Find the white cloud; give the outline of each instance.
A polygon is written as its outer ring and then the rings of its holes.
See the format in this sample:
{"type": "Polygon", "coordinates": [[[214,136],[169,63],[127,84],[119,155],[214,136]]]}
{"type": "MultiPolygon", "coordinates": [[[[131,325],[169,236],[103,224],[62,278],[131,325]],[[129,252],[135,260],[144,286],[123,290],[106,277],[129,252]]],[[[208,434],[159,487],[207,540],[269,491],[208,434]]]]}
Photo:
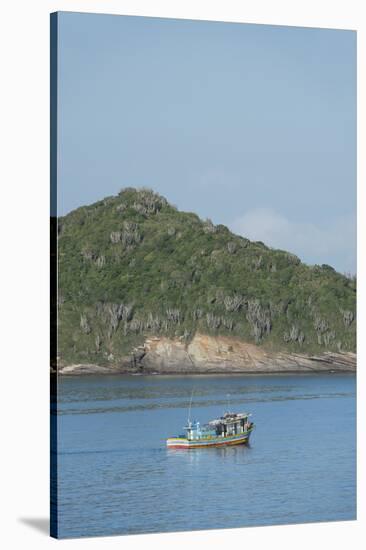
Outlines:
{"type": "Polygon", "coordinates": [[[270,208],[259,208],[247,212],[241,217],[233,221],[229,226],[232,231],[250,239],[263,241],[266,245],[295,253],[304,261],[310,264],[321,264],[326,263],[331,265],[340,272],[356,273],[356,222],[355,217],[343,217],[335,219],[325,227],[316,224],[290,220],[278,212],[270,208]]]}

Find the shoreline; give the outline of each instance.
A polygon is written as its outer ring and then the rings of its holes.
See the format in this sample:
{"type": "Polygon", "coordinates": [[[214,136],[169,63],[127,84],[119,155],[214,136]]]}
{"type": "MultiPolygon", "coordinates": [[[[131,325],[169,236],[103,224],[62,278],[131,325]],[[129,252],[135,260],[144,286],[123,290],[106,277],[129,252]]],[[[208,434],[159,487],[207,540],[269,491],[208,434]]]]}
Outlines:
{"type": "Polygon", "coordinates": [[[73,365],[68,365],[59,369],[51,369],[51,375],[63,377],[103,375],[104,376],[175,376],[179,377],[184,376],[243,376],[290,375],[325,374],[331,375],[334,374],[346,374],[357,375],[357,367],[348,367],[342,368],[335,365],[324,367],[312,367],[314,368],[288,366],[288,368],[244,369],[229,369],[224,367],[220,369],[204,369],[200,368],[192,370],[166,369],[159,370],[141,369],[135,369],[119,367],[107,367],[99,365],[85,364],[77,364],[73,365]]]}
{"type": "Polygon", "coordinates": [[[135,373],[124,371],[118,371],[100,372],[96,371],[92,372],[83,372],[77,371],[69,373],[58,373],[55,371],[51,372],[51,376],[58,376],[62,378],[101,376],[126,376],[131,377],[138,376],[179,377],[190,377],[195,376],[199,377],[222,376],[239,376],[270,376],[303,375],[320,375],[324,374],[333,375],[340,375],[338,374],[357,376],[357,371],[355,370],[351,371],[346,369],[342,370],[338,369],[336,370],[323,370],[301,371],[291,370],[285,371],[259,372],[247,371],[239,372],[237,371],[217,372],[141,372],[135,373]]]}
{"type": "Polygon", "coordinates": [[[66,364],[61,360],[58,366],[58,374],[65,376],[94,374],[167,375],[196,375],[221,374],[225,375],[242,374],[278,374],[355,372],[357,367],[357,357],[355,352],[337,352],[325,351],[316,355],[289,351],[272,351],[234,338],[197,333],[188,344],[178,338],[156,337],[147,338],[142,346],[137,347],[128,355],[113,359],[109,364],[83,363],[76,363],[66,364]]]}

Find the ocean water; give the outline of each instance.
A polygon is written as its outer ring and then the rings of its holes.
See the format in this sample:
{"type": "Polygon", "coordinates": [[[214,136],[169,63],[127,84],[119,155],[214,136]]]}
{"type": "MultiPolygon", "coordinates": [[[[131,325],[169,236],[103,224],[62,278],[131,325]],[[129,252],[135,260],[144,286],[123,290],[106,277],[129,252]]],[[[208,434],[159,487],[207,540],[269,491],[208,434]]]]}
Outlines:
{"type": "Polygon", "coordinates": [[[356,519],[356,407],[355,398],[356,380],[354,375],[325,374],[321,375],[147,376],[91,376],[62,378],[59,387],[58,444],[58,537],[74,537],[223,528],[356,519]],[[181,433],[187,419],[187,411],[193,389],[192,418],[204,423],[220,415],[226,410],[251,412],[255,427],[249,446],[188,450],[167,449],[165,443],[167,437],[181,433]]]}

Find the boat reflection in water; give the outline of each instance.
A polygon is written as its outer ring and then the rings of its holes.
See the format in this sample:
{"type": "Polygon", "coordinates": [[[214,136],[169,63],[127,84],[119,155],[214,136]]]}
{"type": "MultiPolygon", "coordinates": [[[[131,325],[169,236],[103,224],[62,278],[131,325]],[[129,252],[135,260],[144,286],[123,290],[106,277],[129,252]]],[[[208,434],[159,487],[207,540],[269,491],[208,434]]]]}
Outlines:
{"type": "Polygon", "coordinates": [[[184,449],[193,449],[207,447],[218,447],[245,444],[249,442],[250,435],[254,428],[254,424],[248,419],[252,414],[227,412],[219,418],[211,421],[207,424],[201,426],[199,422],[189,420],[186,426],[184,427],[185,433],[181,435],[167,439],[167,445],[169,448],[184,449]]]}

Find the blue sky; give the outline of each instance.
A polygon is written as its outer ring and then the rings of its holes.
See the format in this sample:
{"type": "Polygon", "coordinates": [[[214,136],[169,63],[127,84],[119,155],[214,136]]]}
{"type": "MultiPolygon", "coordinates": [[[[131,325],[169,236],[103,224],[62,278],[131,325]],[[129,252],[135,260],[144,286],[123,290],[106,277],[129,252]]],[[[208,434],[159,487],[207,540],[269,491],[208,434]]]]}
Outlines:
{"type": "Polygon", "coordinates": [[[237,233],[295,253],[308,263],[328,263],[341,272],[356,272],[356,32],[348,31],[73,13],[62,12],[59,17],[59,156],[58,203],[61,216],[77,207],[116,193],[125,186],[148,186],[159,192],[179,208],[227,225],[237,233]]]}

